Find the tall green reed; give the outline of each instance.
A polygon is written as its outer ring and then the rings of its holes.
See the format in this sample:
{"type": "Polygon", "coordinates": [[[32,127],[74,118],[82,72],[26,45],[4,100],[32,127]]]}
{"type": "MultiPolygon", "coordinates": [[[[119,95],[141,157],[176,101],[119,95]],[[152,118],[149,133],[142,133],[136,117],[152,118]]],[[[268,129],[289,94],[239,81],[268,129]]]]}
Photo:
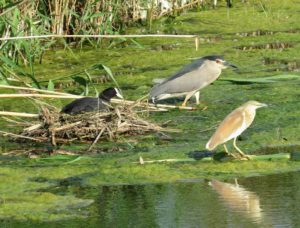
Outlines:
{"type": "MultiPolygon", "coordinates": [[[[122,32],[124,26],[120,24],[125,22],[124,15],[130,15],[123,11],[129,9],[123,7],[121,0],[89,0],[85,1],[75,0],[41,0],[37,1],[33,0],[16,1],[0,0],[0,6],[2,10],[0,10],[0,38],[54,34],[63,35],[68,35],[77,34],[86,35],[113,34],[122,32]]],[[[48,49],[56,45],[64,45],[66,48],[70,42],[75,42],[81,45],[87,42],[92,45],[98,46],[101,40],[88,38],[70,38],[66,40],[48,39],[35,39],[5,40],[0,43],[0,83],[8,83],[14,81],[40,88],[41,86],[35,78],[34,71],[34,63],[37,61],[42,62],[43,53],[48,49]]]]}

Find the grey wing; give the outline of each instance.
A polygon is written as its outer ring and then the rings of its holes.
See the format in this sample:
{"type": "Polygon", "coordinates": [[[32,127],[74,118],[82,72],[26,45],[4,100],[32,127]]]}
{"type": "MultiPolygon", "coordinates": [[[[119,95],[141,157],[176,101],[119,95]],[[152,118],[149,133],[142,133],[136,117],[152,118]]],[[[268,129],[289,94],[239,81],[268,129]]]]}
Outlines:
{"type": "Polygon", "coordinates": [[[178,77],[160,84],[154,86],[150,93],[150,97],[155,97],[161,94],[168,93],[172,94],[175,93],[184,93],[197,90],[205,86],[206,81],[206,77],[204,76],[199,75],[199,72],[195,70],[184,75],[184,77],[178,77]]]}
{"type": "Polygon", "coordinates": [[[199,84],[201,84],[201,78],[199,78],[199,75],[197,71],[203,64],[204,60],[202,59],[198,59],[190,64],[181,69],[181,70],[165,80],[161,83],[153,87],[150,93],[150,97],[155,97],[161,94],[166,93],[181,93],[196,90],[199,88],[199,84]]]}
{"type": "Polygon", "coordinates": [[[192,72],[196,70],[202,66],[205,60],[205,59],[200,58],[202,59],[198,59],[187,65],[180,70],[176,73],[170,77],[166,79],[163,83],[166,83],[167,82],[175,79],[190,72],[192,72]]]}

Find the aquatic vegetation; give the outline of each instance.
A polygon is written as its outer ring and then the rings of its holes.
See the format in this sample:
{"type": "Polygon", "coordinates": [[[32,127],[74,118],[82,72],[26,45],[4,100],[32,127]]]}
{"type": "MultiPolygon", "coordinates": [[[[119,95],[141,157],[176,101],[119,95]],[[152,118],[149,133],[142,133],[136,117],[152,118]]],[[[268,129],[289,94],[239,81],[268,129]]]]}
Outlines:
{"type": "Polygon", "coordinates": [[[81,217],[85,215],[81,213],[76,213],[76,210],[90,205],[94,201],[90,199],[83,199],[77,198],[71,195],[59,195],[48,192],[41,192],[38,190],[50,185],[47,183],[33,181],[34,176],[39,175],[39,171],[34,168],[26,167],[22,170],[9,167],[3,167],[2,165],[0,177],[1,181],[0,189],[1,193],[1,198],[0,217],[4,219],[27,220],[25,219],[40,220],[55,220],[65,218],[65,219],[77,216],[81,217]]]}
{"type": "Polygon", "coordinates": [[[100,185],[133,184],[152,183],[165,183],[189,179],[210,178],[218,179],[222,180],[230,177],[259,175],[280,172],[299,170],[300,164],[296,162],[292,162],[284,160],[274,161],[268,161],[234,162],[201,162],[169,163],[141,165],[132,162],[137,160],[124,155],[120,156],[105,155],[91,157],[85,156],[74,162],[77,157],[65,156],[55,156],[48,158],[37,159],[28,161],[21,159],[2,158],[0,170],[1,174],[0,179],[1,202],[0,215],[1,218],[12,218],[16,220],[22,220],[26,219],[35,220],[52,220],[71,219],[75,217],[82,217],[89,216],[90,212],[88,209],[81,209],[92,205],[93,201],[91,195],[85,195],[83,190],[96,188],[100,185]]]}
{"type": "MultiPolygon", "coordinates": [[[[140,47],[131,42],[115,44],[109,48],[96,49],[85,47],[81,49],[45,51],[42,64],[34,63],[35,78],[46,87],[51,79],[55,88],[79,94],[84,92],[84,86],[71,82],[70,75],[79,75],[87,80],[87,76],[82,72],[87,68],[90,77],[100,81],[94,87],[99,91],[115,84],[111,78],[101,81],[107,72],[88,68],[96,64],[106,64],[114,74],[114,78],[119,84],[125,98],[135,100],[148,93],[153,84],[152,80],[156,78],[166,78],[197,57],[213,54],[224,54],[227,59],[239,66],[239,71],[226,70],[218,81],[203,90],[201,99],[202,103],[193,111],[173,110],[166,113],[157,113],[145,114],[145,118],[158,123],[168,123],[167,127],[178,129],[182,132],[167,133],[167,137],[156,134],[150,134],[146,136],[124,137],[112,142],[103,142],[95,147],[92,154],[80,158],[51,156],[46,158],[30,159],[22,157],[2,157],[0,168],[0,188],[7,203],[2,205],[7,209],[1,211],[1,218],[13,217],[13,211],[21,211],[19,219],[47,219],[47,214],[54,219],[71,218],[75,210],[70,210],[59,202],[64,202],[72,208],[75,204],[87,210],[76,211],[81,217],[95,205],[87,206],[95,196],[95,186],[104,185],[172,182],[189,178],[216,178],[221,180],[228,177],[251,176],[290,171],[299,170],[300,163],[286,160],[271,161],[229,162],[220,162],[204,161],[150,164],[142,166],[136,163],[141,155],[145,160],[167,159],[172,158],[182,159],[187,158],[187,153],[196,150],[204,150],[206,143],[218,124],[231,110],[249,100],[256,100],[271,105],[268,109],[261,110],[260,115],[249,129],[239,139],[238,145],[248,154],[257,154],[299,151],[300,134],[299,82],[298,72],[288,68],[281,67],[281,60],[289,60],[297,63],[299,59],[299,5],[292,1],[274,1],[265,2],[264,11],[258,3],[241,4],[237,3],[231,10],[221,6],[215,10],[191,11],[182,14],[171,21],[172,25],[168,27],[164,18],[152,23],[152,31],[163,31],[167,29],[180,34],[187,33],[200,35],[200,49],[196,51],[192,40],[155,38],[138,39],[140,47]],[[271,43],[293,43],[292,48],[264,48],[243,51],[235,47],[248,47],[271,43]],[[266,31],[258,35],[240,35],[256,31],[266,31]],[[266,65],[266,59],[279,60],[266,65]],[[156,48],[171,44],[173,48],[156,48]],[[59,213],[51,211],[55,207],[60,209],[59,213]],[[81,190],[91,187],[91,192],[81,190]],[[21,206],[13,202],[23,202],[21,206]],[[207,105],[207,110],[201,110],[207,105]],[[44,200],[49,206],[43,204],[44,200]]],[[[32,100],[24,98],[18,100],[6,98],[0,100],[0,109],[11,111],[24,111],[36,113],[40,110],[32,100]]],[[[1,136],[1,154],[27,146],[10,142],[1,136]]],[[[60,148],[65,150],[85,152],[90,145],[74,144],[60,148]]],[[[67,102],[62,100],[43,99],[43,101],[60,108],[67,102]]],[[[1,119],[1,129],[17,130],[1,119]]],[[[129,33],[142,32],[145,28],[129,28],[129,33]]],[[[14,93],[9,89],[1,89],[1,93],[14,93]]],[[[30,72],[30,68],[21,66],[23,71],[30,72]]],[[[47,145],[39,145],[38,149],[47,149],[47,145]]],[[[180,104],[180,100],[171,100],[170,103],[180,104]]],[[[90,94],[96,93],[95,89],[91,89],[90,94]]]]}

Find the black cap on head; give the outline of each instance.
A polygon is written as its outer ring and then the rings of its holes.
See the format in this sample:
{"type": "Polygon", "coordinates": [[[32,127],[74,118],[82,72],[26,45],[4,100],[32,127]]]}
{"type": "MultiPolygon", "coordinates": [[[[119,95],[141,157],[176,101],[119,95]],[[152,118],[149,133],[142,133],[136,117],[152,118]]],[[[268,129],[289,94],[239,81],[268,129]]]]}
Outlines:
{"type": "Polygon", "coordinates": [[[214,61],[218,59],[224,60],[224,57],[219,55],[214,55],[210,56],[205,56],[201,58],[204,59],[214,61]]]}
{"type": "Polygon", "coordinates": [[[225,60],[223,56],[217,55],[214,55],[210,56],[206,56],[201,59],[213,61],[222,60],[222,63],[223,65],[228,67],[229,66],[233,68],[238,68],[237,66],[233,64],[226,61],[225,60]]]}

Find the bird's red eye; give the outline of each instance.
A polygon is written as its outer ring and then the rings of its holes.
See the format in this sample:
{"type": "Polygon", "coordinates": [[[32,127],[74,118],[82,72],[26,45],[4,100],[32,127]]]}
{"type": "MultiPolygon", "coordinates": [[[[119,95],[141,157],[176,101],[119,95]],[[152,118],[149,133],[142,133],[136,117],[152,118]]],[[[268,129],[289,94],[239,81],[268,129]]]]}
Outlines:
{"type": "Polygon", "coordinates": [[[216,63],[221,64],[223,62],[219,59],[216,59],[216,63]]]}

